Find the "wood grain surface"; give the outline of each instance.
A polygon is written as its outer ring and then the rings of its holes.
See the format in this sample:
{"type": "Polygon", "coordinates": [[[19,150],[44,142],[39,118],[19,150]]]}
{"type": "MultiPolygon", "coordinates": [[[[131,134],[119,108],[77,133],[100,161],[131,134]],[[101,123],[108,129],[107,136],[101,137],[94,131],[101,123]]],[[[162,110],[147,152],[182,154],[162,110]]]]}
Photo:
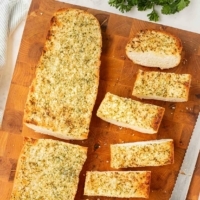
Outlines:
{"type": "MultiPolygon", "coordinates": [[[[81,141],[65,141],[68,142],[88,146],[88,157],[80,176],[80,182],[77,194],[75,200],[95,200],[99,199],[103,200],[116,199],[114,198],[100,197],[102,198],[83,196],[83,190],[86,170],[112,170],[110,167],[110,158],[109,145],[113,143],[118,143],[138,141],[143,141],[153,139],[170,138],[174,139],[175,145],[175,164],[160,167],[132,168],[128,170],[151,170],[152,174],[150,200],[168,200],[170,196],[192,132],[200,109],[200,35],[193,33],[153,23],[138,20],[101,11],[86,8],[49,0],[33,0],[30,8],[15,69],[11,85],[0,135],[0,200],[8,200],[12,189],[14,176],[19,154],[23,144],[23,137],[27,136],[35,138],[50,138],[50,137],[36,133],[24,126],[22,122],[24,105],[26,100],[29,86],[34,76],[35,70],[35,66],[41,54],[45,40],[49,27],[49,22],[54,12],[60,8],[74,7],[86,10],[94,15],[99,21],[101,25],[103,40],[103,44],[101,60],[99,91],[93,113],[88,140],[81,141]],[[165,72],[188,73],[192,74],[192,80],[188,102],[180,103],[165,102],[152,100],[142,100],[144,101],[165,107],[166,111],[159,130],[157,134],[150,135],[119,127],[105,122],[96,117],[96,111],[106,92],[110,92],[120,96],[134,98],[131,94],[136,72],[139,68],[145,70],[146,68],[132,63],[125,55],[125,46],[130,37],[137,31],[150,28],[159,29],[167,31],[174,34],[182,40],[183,46],[183,52],[181,64],[175,68],[168,70],[164,70],[165,72]]],[[[187,196],[187,200],[198,200],[198,196],[200,191],[200,156],[199,157],[195,169],[189,191],[187,196]]]]}

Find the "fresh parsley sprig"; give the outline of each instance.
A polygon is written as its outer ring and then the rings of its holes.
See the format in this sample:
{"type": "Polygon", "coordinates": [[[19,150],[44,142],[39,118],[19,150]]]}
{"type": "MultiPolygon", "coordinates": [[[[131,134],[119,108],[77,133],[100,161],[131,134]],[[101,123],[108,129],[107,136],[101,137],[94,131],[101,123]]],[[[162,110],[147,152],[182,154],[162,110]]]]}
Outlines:
{"type": "Polygon", "coordinates": [[[109,5],[114,7],[118,9],[122,13],[130,11],[132,8],[136,6],[139,11],[146,11],[144,10],[152,9],[152,11],[148,14],[147,15],[150,21],[159,21],[159,15],[155,8],[156,5],[161,6],[161,13],[164,14],[168,15],[170,14],[174,14],[182,10],[187,7],[190,3],[190,0],[109,0],[109,5]]]}

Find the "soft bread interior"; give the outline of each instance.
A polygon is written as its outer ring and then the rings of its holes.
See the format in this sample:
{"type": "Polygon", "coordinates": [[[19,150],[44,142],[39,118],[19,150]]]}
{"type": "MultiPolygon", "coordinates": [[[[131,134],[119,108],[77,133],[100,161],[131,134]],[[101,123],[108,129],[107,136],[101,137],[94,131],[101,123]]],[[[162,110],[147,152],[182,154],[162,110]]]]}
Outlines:
{"type": "Polygon", "coordinates": [[[133,52],[129,51],[128,53],[127,51],[127,55],[131,60],[137,64],[149,67],[158,67],[161,69],[167,69],[172,68],[178,65],[180,61],[181,58],[180,55],[166,55],[160,54],[156,52],[133,52]]]}
{"type": "Polygon", "coordinates": [[[185,102],[186,101],[185,98],[167,98],[159,96],[154,97],[156,96],[152,95],[147,96],[149,97],[146,96],[135,94],[133,91],[133,95],[141,99],[155,99],[156,98],[156,100],[164,101],[177,102],[185,102]]]}
{"type": "Polygon", "coordinates": [[[116,121],[112,119],[105,119],[104,117],[104,120],[115,125],[120,126],[125,128],[129,128],[142,133],[153,134],[157,133],[157,130],[151,129],[150,128],[146,129],[145,128],[133,125],[124,123],[122,122],[116,121]]]}
{"type": "Polygon", "coordinates": [[[115,144],[115,146],[128,146],[126,147],[130,146],[134,146],[132,145],[136,146],[140,146],[148,144],[155,144],[162,143],[171,142],[174,140],[172,139],[161,139],[157,140],[151,140],[145,141],[131,142],[127,143],[115,144]]]}
{"type": "Polygon", "coordinates": [[[42,133],[48,135],[62,139],[69,140],[80,140],[87,139],[87,133],[86,133],[84,138],[82,134],[82,137],[78,136],[80,137],[73,136],[75,137],[71,136],[68,136],[62,133],[58,132],[51,131],[51,130],[44,127],[34,125],[34,124],[25,123],[26,126],[32,129],[36,132],[38,133],[42,133]]]}

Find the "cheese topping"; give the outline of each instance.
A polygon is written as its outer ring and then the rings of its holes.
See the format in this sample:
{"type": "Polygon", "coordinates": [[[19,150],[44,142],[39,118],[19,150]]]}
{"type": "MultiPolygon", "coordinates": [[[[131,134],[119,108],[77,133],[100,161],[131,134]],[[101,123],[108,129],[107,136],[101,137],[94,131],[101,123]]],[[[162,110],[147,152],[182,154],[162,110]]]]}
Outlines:
{"type": "Polygon", "coordinates": [[[156,166],[160,166],[164,165],[171,164],[174,162],[174,153],[173,140],[169,139],[164,139],[162,140],[149,141],[143,142],[139,142],[123,144],[115,144],[111,145],[111,166],[114,168],[120,168],[135,167],[156,166]]]}
{"type": "Polygon", "coordinates": [[[170,73],[151,71],[146,71],[139,70],[134,86],[132,94],[139,97],[144,98],[149,98],[165,100],[172,101],[187,101],[188,98],[191,79],[191,75],[189,74],[180,74],[170,73]]]}
{"type": "Polygon", "coordinates": [[[26,142],[23,148],[23,151],[20,158],[18,162],[19,168],[16,175],[13,192],[11,198],[13,200],[25,200],[29,199],[33,200],[40,199],[57,200],[61,199],[74,200],[77,188],[79,178],[79,174],[86,159],[87,149],[83,147],[53,140],[46,139],[40,139],[34,144],[30,141],[26,142]]]}
{"type": "Polygon", "coordinates": [[[86,174],[86,178],[84,192],[85,195],[94,196],[101,196],[130,198],[133,197],[141,197],[148,198],[150,185],[150,180],[151,172],[149,171],[107,171],[99,172],[95,171],[91,172],[88,171],[86,174]]]}
{"type": "Polygon", "coordinates": [[[134,127],[132,128],[137,127],[143,130],[148,131],[148,130],[153,131],[157,131],[163,115],[165,109],[161,107],[155,105],[149,104],[144,103],[127,98],[120,97],[116,95],[110,94],[112,93],[107,93],[100,106],[97,112],[97,116],[107,121],[108,121],[117,125],[119,124],[125,127],[126,127],[127,124],[129,128],[134,127]]]}
{"type": "Polygon", "coordinates": [[[34,124],[48,129],[54,132],[58,132],[64,135],[70,136],[78,139],[84,137],[88,133],[91,116],[97,93],[99,81],[99,71],[101,48],[101,32],[99,24],[96,18],[92,15],[83,11],[72,9],[65,11],[58,11],[52,19],[52,25],[45,46],[43,54],[37,67],[35,80],[32,85],[31,88],[26,105],[25,114],[25,122],[34,124]]]}

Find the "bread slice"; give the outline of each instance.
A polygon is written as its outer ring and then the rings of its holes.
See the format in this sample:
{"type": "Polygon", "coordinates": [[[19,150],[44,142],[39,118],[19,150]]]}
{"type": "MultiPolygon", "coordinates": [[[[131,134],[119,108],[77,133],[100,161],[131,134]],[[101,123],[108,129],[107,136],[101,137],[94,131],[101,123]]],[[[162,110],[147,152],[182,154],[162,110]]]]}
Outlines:
{"type": "Polygon", "coordinates": [[[170,34],[170,33],[158,30],[141,30],[135,34],[127,44],[126,47],[126,53],[129,59],[133,61],[135,63],[143,66],[150,67],[157,67],[162,69],[166,69],[175,67],[180,64],[181,58],[182,48],[182,44],[179,38],[174,35],[170,34]]]}
{"type": "Polygon", "coordinates": [[[188,100],[189,92],[191,81],[191,75],[189,74],[180,74],[170,73],[151,71],[145,71],[139,70],[137,74],[136,80],[134,84],[132,95],[142,99],[151,99],[167,101],[176,102],[184,102],[188,100]]]}
{"type": "Polygon", "coordinates": [[[84,191],[84,195],[93,196],[105,196],[109,197],[128,198],[136,197],[137,198],[148,198],[149,196],[150,186],[151,172],[149,171],[95,171],[87,171],[86,176],[84,191]]]}
{"type": "Polygon", "coordinates": [[[87,157],[87,148],[81,146],[54,140],[48,139],[41,139],[33,140],[35,139],[26,138],[17,166],[12,194],[11,195],[11,200],[28,199],[46,199],[50,200],[61,199],[74,200],[75,195],[77,190],[79,179],[79,175],[83,165],[87,157]]]}
{"type": "Polygon", "coordinates": [[[116,95],[112,94],[108,92],[105,96],[99,107],[97,111],[97,116],[102,119],[113,124],[124,127],[132,129],[139,132],[152,134],[157,132],[161,123],[164,114],[165,108],[158,106],[150,104],[144,103],[128,98],[120,97],[116,95]]]}
{"type": "Polygon", "coordinates": [[[47,39],[44,46],[44,50],[37,65],[36,72],[36,76],[31,85],[25,108],[24,117],[24,124],[38,132],[64,139],[87,139],[93,109],[96,99],[99,82],[99,71],[102,42],[101,30],[98,20],[92,15],[82,10],[74,9],[61,9],[56,12],[52,18],[50,28],[47,39]]]}
{"type": "Polygon", "coordinates": [[[138,142],[127,143],[119,144],[111,144],[110,148],[111,150],[111,167],[116,169],[120,168],[137,167],[158,166],[162,166],[175,163],[174,162],[174,143],[172,139],[162,139],[158,140],[154,140],[138,142]]]}

